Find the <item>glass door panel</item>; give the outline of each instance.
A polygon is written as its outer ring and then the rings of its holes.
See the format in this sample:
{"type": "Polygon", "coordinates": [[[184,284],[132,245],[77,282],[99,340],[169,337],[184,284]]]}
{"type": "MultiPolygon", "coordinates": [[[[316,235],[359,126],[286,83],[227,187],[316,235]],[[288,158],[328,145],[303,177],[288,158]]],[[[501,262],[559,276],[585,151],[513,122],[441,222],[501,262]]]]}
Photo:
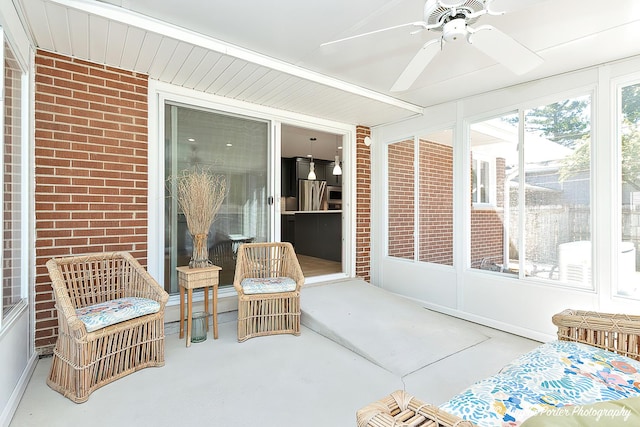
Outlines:
{"type": "Polygon", "coordinates": [[[165,289],[171,293],[177,292],[176,266],[188,265],[193,245],[184,215],[179,211],[171,186],[172,182],[169,178],[187,169],[198,167],[227,177],[227,195],[209,231],[208,244],[210,262],[223,268],[220,273],[220,286],[228,286],[232,284],[235,271],[235,254],[240,243],[251,241],[268,241],[270,237],[271,212],[273,204],[268,204],[269,190],[269,149],[270,141],[269,122],[256,119],[172,104],[165,104],[165,177],[167,181],[165,211],[165,289]]]}

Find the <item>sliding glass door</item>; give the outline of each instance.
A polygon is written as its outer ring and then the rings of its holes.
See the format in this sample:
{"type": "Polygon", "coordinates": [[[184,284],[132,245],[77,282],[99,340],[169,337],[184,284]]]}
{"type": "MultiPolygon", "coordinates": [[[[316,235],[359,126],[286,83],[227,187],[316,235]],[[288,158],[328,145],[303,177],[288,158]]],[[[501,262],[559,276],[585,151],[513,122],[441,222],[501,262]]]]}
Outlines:
{"type": "Polygon", "coordinates": [[[180,212],[171,187],[174,183],[170,178],[185,170],[196,167],[226,176],[227,181],[227,195],[209,231],[208,244],[210,261],[223,268],[220,274],[220,286],[232,285],[235,269],[235,254],[240,243],[251,241],[269,241],[271,234],[270,228],[272,211],[270,185],[270,125],[268,121],[169,103],[165,106],[165,171],[166,185],[164,253],[165,289],[171,293],[177,292],[176,266],[188,265],[193,245],[191,237],[187,229],[184,215],[180,212]]]}

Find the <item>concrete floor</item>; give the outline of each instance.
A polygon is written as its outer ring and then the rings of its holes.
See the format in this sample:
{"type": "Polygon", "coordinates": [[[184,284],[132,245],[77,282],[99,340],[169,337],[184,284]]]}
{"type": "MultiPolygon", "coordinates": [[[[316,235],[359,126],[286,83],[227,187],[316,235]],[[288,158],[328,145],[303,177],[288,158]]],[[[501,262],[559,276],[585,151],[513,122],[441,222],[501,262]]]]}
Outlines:
{"type": "MultiPolygon", "coordinates": [[[[176,324],[167,325],[166,348],[166,366],[159,368],[148,368],[121,379],[94,392],[86,403],[77,405],[50,389],[45,383],[52,358],[44,358],[40,360],[11,423],[10,427],[49,426],[204,426],[316,427],[342,427],[355,426],[355,410],[397,389],[404,389],[430,403],[441,404],[476,381],[493,374],[514,358],[536,347],[539,343],[461,320],[445,316],[448,324],[455,323],[460,330],[476,333],[484,338],[407,374],[395,373],[375,362],[307,327],[303,325],[301,336],[281,335],[251,339],[243,343],[237,343],[235,312],[220,315],[220,338],[214,341],[210,334],[206,341],[185,347],[184,341],[178,338],[176,324]]],[[[312,302],[312,292],[302,291],[303,314],[305,309],[305,298],[312,302]]],[[[370,334],[376,337],[376,330],[369,327],[370,334]]],[[[397,333],[395,339],[403,340],[402,333],[397,333]]],[[[313,328],[320,330],[314,317],[313,328]]],[[[392,316],[394,310],[383,310],[392,316]]],[[[358,319],[366,324],[367,318],[358,319]]]]}

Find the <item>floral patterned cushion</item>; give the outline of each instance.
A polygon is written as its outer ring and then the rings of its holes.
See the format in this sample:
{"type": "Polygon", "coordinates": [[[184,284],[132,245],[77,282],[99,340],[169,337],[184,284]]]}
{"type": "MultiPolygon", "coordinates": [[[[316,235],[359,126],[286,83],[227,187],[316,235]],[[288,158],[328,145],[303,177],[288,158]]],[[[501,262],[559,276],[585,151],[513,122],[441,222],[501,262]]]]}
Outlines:
{"type": "Polygon", "coordinates": [[[262,294],[269,293],[290,292],[295,291],[297,284],[292,278],[286,277],[273,277],[269,278],[247,278],[242,280],[241,285],[245,294],[262,294]]]}
{"type": "Polygon", "coordinates": [[[499,374],[480,381],[442,405],[441,408],[450,413],[472,421],[480,427],[518,426],[528,418],[549,409],[640,396],[640,362],[603,350],[583,344],[563,341],[554,341],[543,345],[517,359],[505,367],[499,374]]]}
{"type": "Polygon", "coordinates": [[[88,333],[117,323],[145,315],[158,312],[160,308],[159,302],[147,298],[131,297],[127,297],[108,301],[101,303],[84,307],[76,310],[76,314],[85,325],[88,333]]]}

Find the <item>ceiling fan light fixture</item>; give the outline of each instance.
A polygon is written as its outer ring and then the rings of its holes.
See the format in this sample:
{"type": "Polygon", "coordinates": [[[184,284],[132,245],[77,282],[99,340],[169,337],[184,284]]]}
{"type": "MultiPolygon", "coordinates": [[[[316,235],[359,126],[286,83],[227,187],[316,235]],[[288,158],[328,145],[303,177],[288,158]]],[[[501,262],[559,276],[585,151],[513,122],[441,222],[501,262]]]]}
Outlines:
{"type": "Polygon", "coordinates": [[[453,42],[462,39],[466,39],[468,34],[466,22],[464,18],[455,18],[445,23],[443,27],[443,39],[447,42],[453,42]]]}

